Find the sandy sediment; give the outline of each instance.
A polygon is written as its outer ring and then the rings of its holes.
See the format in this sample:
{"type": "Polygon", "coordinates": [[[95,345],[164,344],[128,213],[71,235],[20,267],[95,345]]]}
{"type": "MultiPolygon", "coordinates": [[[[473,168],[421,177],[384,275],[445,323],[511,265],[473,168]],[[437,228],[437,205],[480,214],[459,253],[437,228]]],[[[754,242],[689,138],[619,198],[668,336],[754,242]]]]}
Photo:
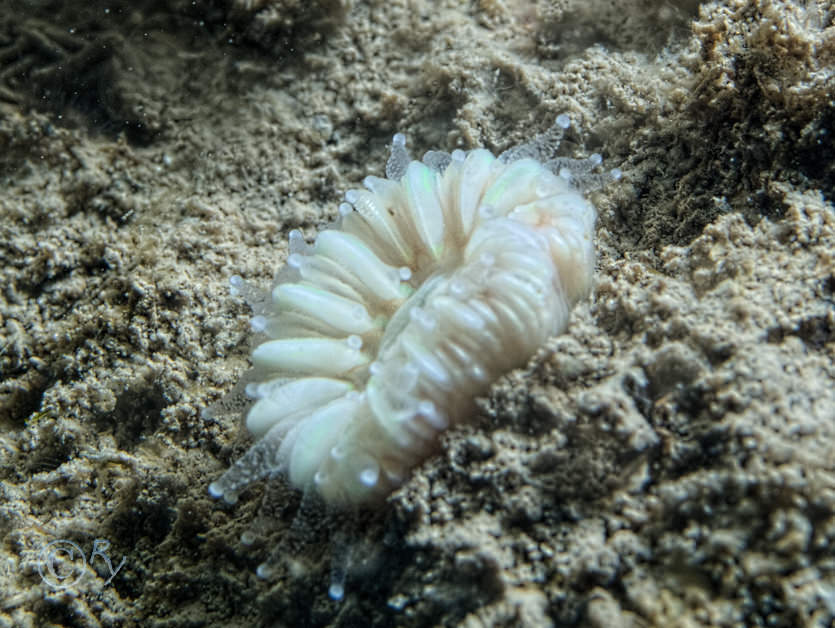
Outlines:
{"type": "Polygon", "coordinates": [[[835,617],[835,303],[834,11],[826,2],[629,2],[480,0],[472,2],[221,0],[206,4],[169,0],[67,7],[63,2],[9,2],[0,13],[0,626],[372,625],[548,626],[829,626],[835,617]],[[382,508],[302,534],[297,512],[311,509],[278,482],[251,488],[233,508],[210,500],[206,486],[249,446],[237,417],[201,418],[201,410],[231,389],[248,364],[248,309],[227,288],[234,273],[265,286],[285,260],[288,230],[299,227],[308,236],[335,217],[341,194],[368,174],[382,174],[391,135],[404,131],[413,153],[479,146],[499,152],[546,129],[561,112],[575,123],[560,150],[579,158],[597,151],[624,179],[597,193],[599,258],[594,296],[575,311],[569,333],[551,340],[526,367],[496,382],[471,425],[448,433],[441,449],[382,508]],[[344,602],[327,599],[332,554],[350,557],[344,602]],[[276,548],[288,550],[272,582],[257,579],[254,569],[276,548]]]}

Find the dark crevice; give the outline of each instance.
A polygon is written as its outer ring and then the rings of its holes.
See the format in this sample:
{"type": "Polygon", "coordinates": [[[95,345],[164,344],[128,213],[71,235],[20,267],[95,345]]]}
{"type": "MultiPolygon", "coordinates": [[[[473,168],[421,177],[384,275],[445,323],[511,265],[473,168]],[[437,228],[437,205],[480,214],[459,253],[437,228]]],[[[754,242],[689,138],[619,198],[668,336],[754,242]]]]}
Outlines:
{"type": "Polygon", "coordinates": [[[161,412],[168,404],[161,388],[156,383],[139,385],[128,389],[119,395],[114,409],[111,413],[99,417],[97,421],[101,427],[111,430],[120,448],[131,452],[144,440],[157,430],[162,420],[161,412]]]}

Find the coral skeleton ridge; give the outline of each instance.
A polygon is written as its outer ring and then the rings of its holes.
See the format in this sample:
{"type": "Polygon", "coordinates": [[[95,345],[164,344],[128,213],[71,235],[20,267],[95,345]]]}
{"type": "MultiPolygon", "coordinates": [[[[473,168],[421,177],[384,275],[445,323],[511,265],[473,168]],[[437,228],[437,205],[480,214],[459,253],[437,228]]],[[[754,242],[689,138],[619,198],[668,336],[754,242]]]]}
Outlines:
{"type": "MultiPolygon", "coordinates": [[[[410,160],[403,135],[395,135],[384,178],[366,177],[363,188],[347,191],[336,226],[320,232],[311,246],[298,230],[290,233],[290,254],[267,301],[254,304],[253,329],[265,337],[253,352],[246,394],[254,400],[245,423],[257,440],[250,450],[210,486],[210,493],[233,504],[247,484],[275,473],[284,473],[294,487],[315,490],[329,505],[360,505],[381,499],[406,480],[411,469],[437,450],[439,433],[473,415],[475,399],[499,376],[526,363],[548,337],[565,331],[572,306],[589,293],[594,263],[593,234],[596,212],[581,190],[619,174],[592,175],[601,158],[595,155],[585,160],[549,159],[547,154],[569,121],[561,115],[550,133],[496,157],[487,150],[428,152],[421,161],[410,160]]],[[[237,276],[232,285],[244,287],[237,276]]]]}

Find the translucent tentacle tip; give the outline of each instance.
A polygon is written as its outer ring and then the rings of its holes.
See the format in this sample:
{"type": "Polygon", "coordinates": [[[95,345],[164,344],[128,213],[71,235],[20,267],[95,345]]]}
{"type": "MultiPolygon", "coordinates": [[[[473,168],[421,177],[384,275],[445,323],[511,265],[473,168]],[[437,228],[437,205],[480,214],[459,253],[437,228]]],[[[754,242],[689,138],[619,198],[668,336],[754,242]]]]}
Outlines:
{"type": "Polygon", "coordinates": [[[407,149],[405,148],[406,138],[403,133],[397,133],[393,136],[390,154],[385,167],[386,177],[391,180],[399,180],[404,176],[410,159],[407,149]]]}
{"type": "Polygon", "coordinates": [[[262,333],[266,331],[267,325],[267,318],[261,315],[255,315],[250,321],[250,327],[254,333],[262,333]]]}
{"type": "Polygon", "coordinates": [[[341,601],[344,597],[344,585],[337,583],[332,583],[328,590],[328,594],[331,599],[335,601],[341,601]]]}
{"type": "Polygon", "coordinates": [[[224,502],[230,505],[234,505],[238,500],[238,495],[233,491],[225,490],[220,482],[214,482],[209,485],[208,492],[211,497],[217,499],[222,498],[224,502]]]}
{"type": "Polygon", "coordinates": [[[263,580],[267,580],[271,579],[274,573],[274,571],[266,562],[259,565],[256,569],[256,573],[257,577],[263,580]]]}
{"type": "Polygon", "coordinates": [[[230,292],[232,296],[239,296],[244,286],[244,281],[241,276],[237,275],[232,275],[229,279],[230,292]]]}
{"type": "Polygon", "coordinates": [[[334,557],[337,562],[332,565],[330,584],[328,590],[328,594],[331,599],[338,602],[343,600],[345,593],[345,584],[347,561],[347,555],[339,555],[334,557]]]}

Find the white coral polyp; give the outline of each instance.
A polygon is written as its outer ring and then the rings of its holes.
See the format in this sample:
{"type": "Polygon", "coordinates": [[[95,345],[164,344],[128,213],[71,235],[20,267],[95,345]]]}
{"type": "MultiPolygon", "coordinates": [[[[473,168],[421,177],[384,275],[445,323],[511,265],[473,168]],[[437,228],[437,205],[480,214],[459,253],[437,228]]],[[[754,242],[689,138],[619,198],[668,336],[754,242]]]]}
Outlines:
{"type": "MultiPolygon", "coordinates": [[[[569,180],[517,149],[499,159],[484,149],[427,154],[423,162],[409,161],[402,135],[397,135],[387,167],[388,178],[366,177],[364,190],[351,190],[340,208],[341,223],[320,233],[310,248],[298,232],[291,233],[291,255],[272,294],[272,305],[258,317],[256,327],[269,337],[252,352],[257,380],[246,389],[256,399],[247,416],[247,427],[258,440],[209,490],[232,503],[250,482],[283,471],[295,487],[316,490],[326,502],[339,505],[363,503],[382,498],[406,479],[411,469],[436,450],[441,430],[472,417],[475,399],[500,375],[525,364],[546,339],[565,330],[572,305],[589,293],[594,262],[593,233],[596,211],[569,180]]],[[[564,171],[569,159],[547,164],[564,171]]]]}

